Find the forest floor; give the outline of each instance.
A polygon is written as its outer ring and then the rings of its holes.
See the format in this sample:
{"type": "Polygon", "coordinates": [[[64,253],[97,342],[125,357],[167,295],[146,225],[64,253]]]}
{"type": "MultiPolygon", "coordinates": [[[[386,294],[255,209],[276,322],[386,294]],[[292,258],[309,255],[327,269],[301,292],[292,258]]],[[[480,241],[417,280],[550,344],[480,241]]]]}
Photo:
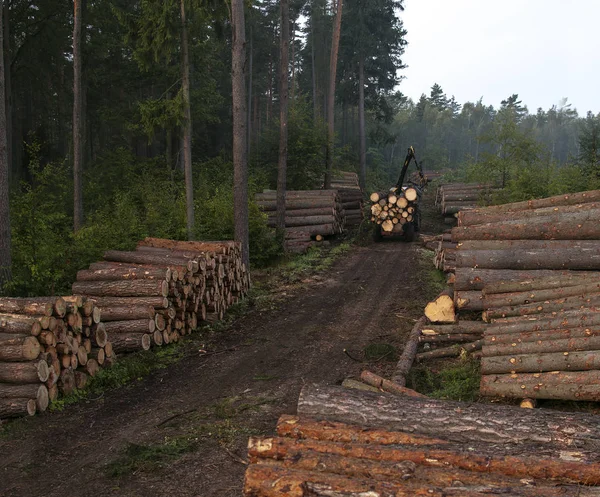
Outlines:
{"type": "MultiPolygon", "coordinates": [[[[129,385],[54,412],[10,424],[0,436],[0,497],[58,496],[162,496],[241,497],[246,446],[250,435],[272,434],[280,414],[295,412],[299,391],[306,382],[338,384],[348,377],[357,377],[365,367],[386,376],[394,370],[394,356],[369,362],[365,359],[365,347],[375,344],[393,345],[400,352],[407,335],[429,299],[437,293],[431,274],[429,256],[416,243],[387,242],[354,247],[324,272],[293,282],[281,282],[262,305],[256,305],[207,342],[200,336],[187,343],[182,359],[129,385]]],[[[427,211],[424,230],[431,233],[440,226],[432,224],[427,211]]]]}

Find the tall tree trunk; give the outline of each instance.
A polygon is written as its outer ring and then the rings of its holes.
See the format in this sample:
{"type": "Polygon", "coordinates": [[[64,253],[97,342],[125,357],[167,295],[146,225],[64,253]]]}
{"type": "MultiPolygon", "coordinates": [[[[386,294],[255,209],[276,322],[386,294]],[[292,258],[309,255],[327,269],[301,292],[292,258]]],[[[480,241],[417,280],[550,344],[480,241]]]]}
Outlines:
{"type": "Polygon", "coordinates": [[[296,64],[295,41],[295,34],[296,28],[295,21],[292,21],[291,44],[291,68],[292,72],[291,83],[291,93],[290,97],[293,105],[295,99],[296,79],[296,64]]]}
{"type": "Polygon", "coordinates": [[[180,0],[181,19],[182,31],[182,87],[184,103],[183,145],[183,157],[186,197],[187,234],[190,241],[194,238],[194,228],[195,224],[194,213],[192,162],[191,150],[192,140],[192,129],[190,99],[190,76],[189,53],[186,17],[185,0],[180,0]]]}
{"type": "MultiPolygon", "coordinates": [[[[5,101],[5,76],[4,55],[0,53],[0,291],[5,283],[11,279],[11,236],[9,212],[9,167],[7,155],[7,125],[5,101]]],[[[2,38],[4,34],[0,28],[0,50],[4,49],[2,38]]],[[[2,21],[3,9],[0,9],[0,25],[2,21]]]]}
{"type": "Polygon", "coordinates": [[[234,239],[242,244],[242,259],[247,267],[249,263],[248,188],[247,147],[246,143],[247,135],[246,130],[247,120],[245,76],[244,71],[245,67],[246,51],[244,4],[244,0],[232,0],[231,7],[233,40],[232,41],[232,85],[233,107],[233,152],[234,174],[234,239]]]}
{"type": "Polygon", "coordinates": [[[82,83],[81,37],[82,27],[82,2],[85,0],[74,0],[74,19],[73,42],[73,58],[74,76],[73,93],[74,97],[73,114],[73,141],[74,153],[73,157],[74,175],[74,230],[77,231],[82,227],[83,221],[82,171],[83,167],[83,143],[82,124],[85,117],[83,114],[82,83]]]}
{"type": "Polygon", "coordinates": [[[269,65],[268,88],[268,98],[267,103],[266,122],[267,130],[269,127],[271,117],[273,102],[273,63],[272,50],[270,50],[269,57],[269,65]]]}
{"type": "Polygon", "coordinates": [[[334,123],[335,91],[338,53],[341,31],[341,27],[343,0],[337,0],[337,8],[333,32],[330,62],[330,73],[328,99],[327,106],[328,128],[328,136],[326,158],[327,162],[327,166],[325,178],[325,189],[330,188],[333,165],[334,135],[334,123]]]}
{"type": "Polygon", "coordinates": [[[315,60],[315,45],[314,22],[314,15],[311,21],[311,52],[312,86],[313,104],[314,120],[316,124],[319,114],[319,110],[317,91],[316,67],[315,60]]]}
{"type": "Polygon", "coordinates": [[[360,175],[359,177],[360,185],[363,190],[366,188],[366,142],[365,119],[365,100],[364,87],[365,83],[364,78],[364,56],[361,52],[359,62],[359,126],[360,160],[360,175]]]}
{"type": "Polygon", "coordinates": [[[286,193],[287,171],[288,139],[288,107],[289,51],[289,41],[290,37],[289,28],[289,0],[281,0],[280,4],[281,14],[281,31],[280,50],[280,137],[277,188],[277,228],[283,230],[285,227],[285,199],[286,193]]]}
{"type": "MultiPolygon", "coordinates": [[[[173,167],[172,163],[173,153],[173,131],[170,125],[165,130],[166,134],[165,139],[165,156],[167,169],[170,175],[171,179],[173,179],[173,167]]],[[[170,91],[167,91],[166,97],[168,101],[171,99],[171,95],[170,91]]]]}
{"type": "Polygon", "coordinates": [[[247,158],[250,158],[251,154],[252,130],[252,103],[253,69],[253,30],[251,27],[250,36],[249,59],[248,91],[247,112],[247,158]]]}
{"type": "Polygon", "coordinates": [[[11,62],[12,60],[10,22],[10,11],[9,2],[5,1],[3,9],[3,27],[4,31],[3,36],[4,78],[5,84],[5,105],[7,158],[9,174],[13,167],[12,154],[13,145],[12,132],[12,109],[13,105],[12,88],[11,62]]]}

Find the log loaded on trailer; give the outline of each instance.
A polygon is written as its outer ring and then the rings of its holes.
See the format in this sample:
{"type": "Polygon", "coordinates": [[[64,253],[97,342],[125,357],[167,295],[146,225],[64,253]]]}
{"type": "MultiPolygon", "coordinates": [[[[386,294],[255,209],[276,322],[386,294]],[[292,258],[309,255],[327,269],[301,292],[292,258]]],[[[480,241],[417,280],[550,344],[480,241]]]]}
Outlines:
{"type": "Polygon", "coordinates": [[[408,150],[399,179],[395,187],[391,188],[389,192],[375,192],[370,195],[371,207],[371,221],[374,225],[374,239],[377,243],[385,237],[400,237],[404,240],[409,242],[413,240],[416,232],[420,230],[420,215],[419,202],[422,195],[422,188],[425,184],[426,180],[423,175],[421,166],[416,159],[414,148],[410,146],[408,150]],[[404,182],[411,159],[415,162],[418,172],[419,184],[409,181],[405,187],[404,182]]]}

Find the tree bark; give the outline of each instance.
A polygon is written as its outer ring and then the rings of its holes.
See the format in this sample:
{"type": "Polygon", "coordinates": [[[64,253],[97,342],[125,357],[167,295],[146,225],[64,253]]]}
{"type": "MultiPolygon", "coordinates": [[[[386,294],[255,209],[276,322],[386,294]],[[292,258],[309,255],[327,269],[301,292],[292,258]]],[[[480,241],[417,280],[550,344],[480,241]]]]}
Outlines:
{"type": "Polygon", "coordinates": [[[486,357],[482,357],[481,366],[481,370],[482,374],[527,373],[533,373],[553,371],[581,371],[596,370],[600,369],[600,351],[595,351],[548,353],[524,354],[517,354],[508,356],[486,357]]]}
{"type": "Polygon", "coordinates": [[[85,281],[73,283],[72,288],[74,293],[83,295],[96,296],[121,297],[139,297],[143,296],[154,297],[167,297],[168,293],[168,283],[164,280],[117,280],[115,281],[85,281]]]}
{"type": "Polygon", "coordinates": [[[425,324],[422,330],[422,335],[426,336],[431,335],[464,334],[482,334],[490,325],[486,323],[478,321],[468,321],[464,320],[452,325],[437,325],[425,324]]]}
{"type": "Polygon", "coordinates": [[[478,442],[522,445],[539,444],[560,449],[576,446],[581,449],[593,451],[600,447],[600,427],[594,415],[579,413],[565,413],[553,411],[531,411],[507,406],[474,404],[409,397],[401,397],[353,390],[335,386],[306,385],[301,392],[298,404],[298,415],[318,419],[385,429],[389,431],[397,431],[436,437],[441,432],[447,440],[461,444],[469,444],[478,442]]]}
{"type": "Polygon", "coordinates": [[[493,332],[485,334],[484,339],[485,345],[507,344],[520,344],[526,342],[536,342],[546,340],[564,340],[600,336],[600,327],[597,326],[588,328],[584,327],[565,329],[552,330],[530,331],[517,332],[511,333],[497,334],[493,332]]]}
{"type": "Polygon", "coordinates": [[[506,334],[535,331],[569,329],[584,327],[591,327],[600,325],[600,313],[593,313],[587,314],[576,311],[567,311],[559,316],[537,315],[525,317],[518,317],[515,321],[513,318],[496,320],[487,330],[485,334],[506,334]]]}
{"type": "Polygon", "coordinates": [[[52,316],[53,312],[53,305],[49,302],[38,302],[25,298],[0,298],[0,313],[22,314],[34,316],[52,316]]]}
{"type": "Polygon", "coordinates": [[[481,209],[482,212],[512,212],[550,207],[567,206],[596,202],[600,202],[600,189],[590,191],[559,195],[541,199],[491,206],[481,209]]]}
{"type": "Polygon", "coordinates": [[[359,107],[358,111],[359,117],[359,140],[360,148],[359,152],[360,160],[360,186],[363,190],[366,189],[366,136],[365,113],[365,99],[364,88],[365,84],[364,71],[364,55],[361,50],[359,57],[359,107]]]}
{"type": "Polygon", "coordinates": [[[470,343],[453,345],[453,346],[441,348],[417,354],[416,359],[420,362],[425,360],[450,357],[459,357],[463,351],[468,352],[473,352],[481,349],[485,340],[481,339],[470,343]]]}
{"type": "Polygon", "coordinates": [[[406,385],[406,378],[411,368],[416,356],[421,330],[426,321],[426,317],[421,317],[415,324],[412,329],[404,346],[403,352],[397,363],[393,378],[392,377],[393,382],[403,387],[406,385]]]}
{"type": "MultiPolygon", "coordinates": [[[[10,168],[8,156],[7,141],[8,130],[7,125],[7,112],[5,98],[5,80],[7,72],[10,68],[5,67],[5,43],[3,39],[5,33],[2,25],[5,9],[4,7],[0,9],[0,48],[2,52],[0,55],[0,292],[5,284],[11,280],[11,236],[9,194],[9,174],[10,168]]],[[[3,21],[8,24],[8,18],[3,21]]]]}
{"type": "Polygon", "coordinates": [[[153,333],[156,328],[154,320],[148,319],[141,319],[137,320],[115,321],[104,323],[106,332],[110,335],[111,341],[115,334],[140,333],[153,333]]]}
{"type": "Polygon", "coordinates": [[[600,280],[600,272],[584,271],[573,272],[565,271],[555,271],[553,275],[549,277],[537,277],[511,281],[504,280],[492,283],[486,285],[483,292],[486,297],[495,298],[497,294],[505,294],[508,296],[512,294],[539,293],[543,291],[583,285],[600,280]]]}
{"type": "Polygon", "coordinates": [[[364,383],[380,389],[386,392],[400,395],[404,395],[416,397],[426,397],[426,396],[395,382],[381,377],[369,371],[363,370],[360,377],[364,383]]]}
{"type": "Polygon", "coordinates": [[[77,281],[107,281],[123,279],[124,280],[149,279],[160,279],[168,281],[171,279],[171,269],[162,267],[152,266],[142,267],[144,266],[115,266],[111,268],[90,270],[80,270],[77,274],[77,281]]]}
{"type": "MultiPolygon", "coordinates": [[[[467,291],[482,290],[489,285],[507,281],[511,281],[515,282],[545,279],[547,278],[551,279],[565,276],[578,275],[584,272],[550,270],[526,270],[492,269],[466,268],[457,267],[455,273],[455,290],[460,291],[467,291]]],[[[598,272],[590,273],[598,277],[598,272]]]]}
{"type": "Polygon", "coordinates": [[[457,310],[481,311],[484,309],[483,302],[483,296],[482,292],[478,291],[455,291],[454,296],[454,300],[457,310]]]}
{"type": "Polygon", "coordinates": [[[102,321],[106,323],[112,321],[136,320],[141,319],[153,319],[155,315],[155,311],[153,307],[144,305],[139,306],[109,307],[104,307],[102,311],[102,321]]]}
{"type": "Polygon", "coordinates": [[[141,350],[149,350],[152,342],[151,334],[133,333],[131,334],[116,334],[111,336],[111,343],[112,343],[114,352],[118,353],[133,352],[141,350]]]}
{"type": "Polygon", "coordinates": [[[576,338],[560,339],[553,339],[549,337],[544,337],[537,341],[515,342],[501,344],[485,345],[482,350],[484,357],[491,357],[536,354],[560,352],[593,351],[600,351],[600,335],[576,338]]]}
{"type": "Polygon", "coordinates": [[[11,398],[9,399],[0,399],[0,419],[5,418],[24,416],[33,416],[36,412],[36,401],[28,398],[11,398]]]}
{"type": "Polygon", "coordinates": [[[112,297],[114,296],[106,297],[99,297],[97,296],[93,299],[97,306],[104,310],[105,308],[118,307],[141,306],[150,306],[156,309],[167,309],[169,306],[169,300],[165,297],[112,297]]]}
{"type": "Polygon", "coordinates": [[[335,130],[334,126],[335,120],[335,95],[338,53],[341,33],[342,14],[343,8],[343,0],[337,0],[337,6],[333,31],[330,61],[329,89],[327,97],[327,109],[328,131],[326,157],[326,171],[324,185],[325,189],[329,189],[331,186],[333,167],[333,158],[335,142],[335,130]]]}
{"type": "Polygon", "coordinates": [[[192,148],[192,125],[190,95],[190,71],[189,54],[188,37],[186,15],[185,0],[180,0],[182,55],[182,91],[184,106],[183,127],[182,125],[183,156],[186,196],[186,209],[187,235],[189,240],[194,240],[195,224],[195,220],[193,192],[192,148]]]}
{"type": "Polygon", "coordinates": [[[500,293],[487,295],[484,291],[484,306],[486,309],[510,306],[526,305],[536,302],[540,302],[574,296],[586,296],[600,291],[600,283],[596,283],[589,281],[591,283],[574,286],[566,286],[546,289],[507,293],[500,293]]]}
{"type": "Polygon", "coordinates": [[[578,311],[584,314],[596,313],[600,312],[600,293],[591,295],[568,297],[551,301],[534,303],[529,305],[500,307],[496,308],[488,309],[482,314],[482,318],[487,322],[498,319],[507,318],[518,318],[526,316],[530,317],[534,315],[548,315],[560,316],[566,312],[571,311],[578,311]]]}
{"type": "Polygon", "coordinates": [[[248,71],[247,115],[247,128],[246,147],[247,145],[246,156],[249,160],[251,156],[252,130],[252,109],[253,87],[253,61],[254,57],[253,46],[253,29],[251,26],[250,31],[250,43],[248,53],[249,66],[248,71]]]}
{"type": "Polygon", "coordinates": [[[38,318],[29,316],[13,314],[0,314],[0,334],[23,334],[37,336],[42,332],[42,326],[38,318]]]}
{"type": "Polygon", "coordinates": [[[277,208],[276,225],[278,229],[283,230],[286,225],[285,213],[286,209],[287,162],[288,148],[288,114],[289,96],[288,92],[289,72],[289,0],[280,0],[280,7],[281,14],[280,39],[280,135],[277,186],[277,208]]]}
{"type": "Polygon", "coordinates": [[[0,399],[18,399],[20,398],[35,399],[37,408],[41,413],[47,409],[49,402],[47,386],[40,384],[11,385],[5,384],[0,384],[0,399]]]}
{"type": "Polygon", "coordinates": [[[27,361],[36,359],[39,355],[41,350],[40,343],[36,337],[26,337],[21,344],[5,345],[0,342],[0,361],[11,362],[27,361]]]}
{"type": "Polygon", "coordinates": [[[248,198],[248,181],[247,146],[246,142],[247,138],[246,122],[247,118],[245,78],[246,41],[245,28],[244,5],[243,0],[232,0],[231,4],[232,36],[232,87],[233,109],[233,133],[234,193],[234,230],[235,240],[242,244],[242,260],[245,265],[249,266],[249,227],[248,198]]]}
{"type": "Polygon", "coordinates": [[[16,362],[6,363],[0,362],[0,382],[5,383],[17,384],[38,383],[47,381],[49,376],[49,369],[47,363],[44,361],[31,361],[29,362],[16,362]]]}
{"type": "Polygon", "coordinates": [[[187,258],[176,256],[172,256],[166,253],[154,254],[141,251],[131,251],[133,252],[111,250],[104,253],[104,257],[107,261],[120,262],[131,264],[147,264],[168,267],[178,266],[186,267],[191,271],[196,271],[193,261],[187,258]]]}

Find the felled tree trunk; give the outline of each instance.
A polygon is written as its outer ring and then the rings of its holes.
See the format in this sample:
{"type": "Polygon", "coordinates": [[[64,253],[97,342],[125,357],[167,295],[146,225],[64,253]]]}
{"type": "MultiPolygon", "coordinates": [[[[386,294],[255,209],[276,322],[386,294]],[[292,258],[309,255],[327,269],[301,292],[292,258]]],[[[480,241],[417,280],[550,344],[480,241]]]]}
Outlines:
{"type": "Polygon", "coordinates": [[[481,364],[481,370],[482,374],[527,373],[532,373],[548,371],[566,371],[570,370],[577,371],[596,370],[600,369],[600,351],[570,352],[540,353],[501,356],[493,357],[482,357],[481,364]]]}
{"type": "Polygon", "coordinates": [[[124,281],[118,280],[116,281],[86,281],[73,283],[72,288],[74,293],[85,295],[94,296],[127,297],[149,296],[154,297],[168,297],[168,284],[166,280],[154,281],[156,280],[140,280],[124,281]]]}

